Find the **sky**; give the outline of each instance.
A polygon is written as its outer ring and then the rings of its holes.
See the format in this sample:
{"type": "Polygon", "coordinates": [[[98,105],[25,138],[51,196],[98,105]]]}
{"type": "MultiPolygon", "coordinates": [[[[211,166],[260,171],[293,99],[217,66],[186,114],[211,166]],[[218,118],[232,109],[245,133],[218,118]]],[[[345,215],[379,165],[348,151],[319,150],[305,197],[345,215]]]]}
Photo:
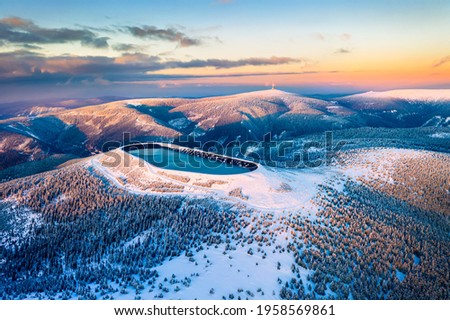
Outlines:
{"type": "Polygon", "coordinates": [[[278,89],[304,94],[342,94],[365,91],[410,88],[450,88],[450,0],[373,1],[353,0],[296,1],[286,0],[235,0],[161,1],[157,0],[103,1],[18,0],[0,2],[0,98],[3,102],[51,98],[81,98],[107,96],[135,97],[202,96],[226,94],[270,88],[274,83],[278,89]]]}

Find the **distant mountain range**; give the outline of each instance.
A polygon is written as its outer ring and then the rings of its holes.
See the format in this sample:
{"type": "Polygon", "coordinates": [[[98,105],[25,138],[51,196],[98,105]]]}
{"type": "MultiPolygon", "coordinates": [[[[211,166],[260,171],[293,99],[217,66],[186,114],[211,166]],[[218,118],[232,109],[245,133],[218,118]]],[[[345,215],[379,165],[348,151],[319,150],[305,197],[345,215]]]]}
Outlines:
{"type": "Polygon", "coordinates": [[[366,127],[405,128],[428,127],[450,127],[450,90],[400,90],[381,92],[370,92],[326,100],[306,97],[278,90],[264,90],[234,95],[193,99],[169,98],[130,99],[107,102],[114,97],[84,100],[95,105],[79,107],[83,100],[73,100],[30,108],[18,108],[14,115],[13,107],[2,106],[2,114],[6,119],[0,120],[0,158],[0,170],[24,162],[43,159],[56,154],[72,154],[76,156],[86,156],[102,149],[102,145],[109,140],[122,141],[123,132],[129,132],[132,139],[140,141],[159,140],[173,141],[182,138],[194,138],[201,142],[213,140],[224,142],[236,140],[261,140],[265,134],[270,132],[275,139],[290,139],[324,131],[366,127]]]}

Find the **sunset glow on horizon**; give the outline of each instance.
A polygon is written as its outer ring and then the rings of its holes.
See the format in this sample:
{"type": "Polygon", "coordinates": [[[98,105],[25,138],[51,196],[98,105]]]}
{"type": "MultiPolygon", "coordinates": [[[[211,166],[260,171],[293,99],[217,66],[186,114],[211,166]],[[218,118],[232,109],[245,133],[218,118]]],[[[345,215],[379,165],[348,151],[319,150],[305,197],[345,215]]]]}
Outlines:
{"type": "Polygon", "coordinates": [[[0,98],[4,101],[24,100],[42,96],[43,92],[50,97],[91,97],[107,95],[136,96],[195,96],[247,90],[270,88],[273,81],[279,88],[306,94],[323,93],[341,94],[362,91],[407,88],[450,88],[450,41],[444,36],[450,33],[450,1],[339,1],[293,1],[215,0],[188,2],[184,1],[63,1],[45,0],[39,1],[0,2],[0,98]]]}

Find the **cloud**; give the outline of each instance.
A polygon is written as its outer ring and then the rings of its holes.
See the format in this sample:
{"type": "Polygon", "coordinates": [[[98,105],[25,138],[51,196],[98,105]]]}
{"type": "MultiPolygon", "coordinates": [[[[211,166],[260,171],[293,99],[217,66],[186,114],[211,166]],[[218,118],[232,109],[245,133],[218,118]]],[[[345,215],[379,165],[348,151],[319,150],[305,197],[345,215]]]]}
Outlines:
{"type": "Polygon", "coordinates": [[[33,21],[17,17],[9,17],[0,19],[0,41],[2,40],[8,43],[31,44],[49,44],[56,43],[79,42],[83,45],[98,48],[103,48],[108,47],[108,37],[99,37],[91,31],[86,29],[56,28],[43,28],[37,25],[33,21]]]}
{"type": "Polygon", "coordinates": [[[272,72],[242,73],[214,74],[201,75],[183,74],[160,74],[162,73],[154,74],[150,74],[137,81],[117,81],[117,83],[127,83],[144,84],[148,84],[154,81],[165,80],[172,80],[195,79],[205,79],[212,78],[210,79],[231,78],[253,77],[264,76],[275,76],[298,75],[303,75],[323,73],[326,74],[337,73],[340,71],[336,71],[315,71],[293,72],[272,72]]]}
{"type": "Polygon", "coordinates": [[[150,26],[146,25],[147,26],[136,27],[138,26],[128,26],[124,28],[134,36],[139,38],[161,40],[173,42],[177,42],[181,48],[182,47],[197,46],[201,44],[201,40],[195,38],[189,37],[184,33],[175,28],[170,28],[164,29],[158,28],[154,26],[150,26]]]}
{"type": "Polygon", "coordinates": [[[351,50],[343,48],[340,48],[333,53],[338,54],[346,54],[351,52],[351,50]]]}
{"type": "Polygon", "coordinates": [[[449,62],[450,62],[450,55],[446,56],[442,58],[435,63],[434,62],[433,67],[435,67],[436,68],[441,66],[449,62]]]}
{"type": "Polygon", "coordinates": [[[138,46],[134,44],[123,43],[120,43],[112,45],[112,48],[117,51],[127,51],[136,50],[140,50],[140,46],[138,46]]]}
{"type": "Polygon", "coordinates": [[[190,61],[184,62],[177,61],[175,62],[167,62],[167,65],[173,68],[189,68],[212,67],[218,69],[231,68],[251,65],[252,66],[277,65],[293,63],[302,63],[307,62],[303,59],[299,59],[287,57],[279,57],[273,56],[269,58],[263,58],[255,57],[243,59],[236,60],[220,59],[208,59],[204,60],[196,59],[190,61]]]}
{"type": "Polygon", "coordinates": [[[193,68],[212,67],[218,69],[227,69],[242,66],[250,66],[279,65],[293,63],[304,63],[305,59],[285,57],[272,57],[268,58],[254,57],[236,60],[218,59],[208,59],[202,60],[198,59],[187,61],[163,60],[158,56],[153,56],[140,53],[127,53],[115,58],[100,56],[62,56],[46,57],[37,53],[24,50],[0,53],[0,81],[11,83],[17,81],[50,81],[56,79],[61,82],[71,80],[76,81],[102,79],[106,81],[138,81],[151,79],[162,75],[151,74],[152,72],[177,68],[186,69],[193,68]]]}
{"type": "Polygon", "coordinates": [[[0,22],[8,25],[14,27],[22,28],[27,27],[29,27],[33,25],[32,21],[20,18],[21,17],[8,17],[1,19],[0,22]]]}
{"type": "Polygon", "coordinates": [[[157,56],[151,56],[146,54],[140,53],[125,53],[120,56],[121,57],[114,58],[114,63],[119,64],[129,65],[131,66],[135,65],[139,65],[143,67],[148,67],[148,68],[157,66],[159,62],[161,59],[157,56]]]}
{"type": "MultiPolygon", "coordinates": [[[[82,45],[97,48],[108,48],[110,37],[102,36],[98,34],[124,33],[129,34],[137,38],[159,40],[173,42],[177,43],[179,47],[200,46],[206,38],[207,41],[209,37],[192,37],[187,35],[180,26],[176,26],[165,28],[159,28],[155,26],[146,25],[140,26],[120,26],[97,28],[86,26],[78,25],[74,28],[45,28],[38,25],[34,21],[18,17],[8,17],[0,19],[0,44],[22,44],[35,45],[78,42],[82,45]]],[[[120,43],[113,46],[113,49],[120,51],[137,50],[138,46],[131,44],[120,43]]],[[[213,37],[213,40],[220,42],[220,39],[213,37]]]]}
{"type": "Polygon", "coordinates": [[[28,50],[38,50],[43,48],[41,47],[36,45],[25,43],[20,45],[22,46],[21,47],[28,50]]]}

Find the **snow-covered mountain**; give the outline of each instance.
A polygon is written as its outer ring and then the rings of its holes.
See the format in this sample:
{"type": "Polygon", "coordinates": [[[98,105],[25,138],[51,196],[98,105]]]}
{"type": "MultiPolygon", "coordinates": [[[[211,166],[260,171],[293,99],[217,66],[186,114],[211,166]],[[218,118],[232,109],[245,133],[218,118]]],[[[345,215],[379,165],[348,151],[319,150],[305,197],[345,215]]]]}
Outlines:
{"type": "MultiPolygon", "coordinates": [[[[235,95],[194,99],[169,98],[129,99],[69,109],[38,108],[33,113],[0,120],[0,187],[0,299],[77,299],[424,299],[449,299],[449,246],[450,140],[448,91],[399,91],[362,94],[327,100],[315,99],[277,90],[264,90],[235,95]],[[168,170],[150,164],[119,149],[104,153],[99,150],[104,142],[120,139],[127,131],[133,140],[186,141],[195,137],[198,141],[261,140],[266,132],[279,142],[290,146],[285,156],[261,154],[261,162],[256,170],[230,175],[168,170]],[[324,131],[333,129],[332,146],[326,145],[324,131]],[[310,167],[299,163],[317,160],[328,165],[310,167]]],[[[258,147],[251,145],[240,156],[259,153],[258,147]]]]}
{"type": "Polygon", "coordinates": [[[412,112],[417,108],[422,106],[427,107],[429,112],[433,112],[435,108],[441,109],[439,108],[445,105],[447,110],[450,103],[450,89],[402,89],[404,90],[381,91],[379,92],[373,91],[342,97],[336,100],[354,110],[393,110],[394,108],[407,109],[412,112]]]}
{"type": "MultiPolygon", "coordinates": [[[[368,126],[378,127],[405,128],[409,128],[434,125],[435,121],[429,121],[434,118],[446,119],[450,116],[450,90],[446,89],[434,90],[407,90],[398,90],[379,92],[369,92],[342,97],[336,100],[342,105],[353,110],[359,114],[364,123],[368,126]]],[[[441,122],[441,126],[445,126],[445,122],[441,122]]]]}
{"type": "MultiPolygon", "coordinates": [[[[283,133],[293,136],[304,133],[349,126],[352,121],[353,112],[335,103],[322,100],[308,98],[277,90],[264,90],[235,95],[195,99],[167,98],[156,98],[124,100],[70,109],[47,107],[32,108],[27,115],[0,120],[0,129],[5,135],[11,133],[47,146],[49,154],[59,153],[83,155],[100,150],[106,141],[123,141],[123,133],[129,133],[133,139],[144,140],[168,140],[183,136],[194,137],[199,141],[216,140],[225,142],[237,139],[246,140],[260,140],[267,132],[275,135],[283,133]]],[[[22,161],[30,158],[22,157],[22,161]]],[[[17,144],[16,149],[21,147],[17,144]]]]}
{"type": "MultiPolygon", "coordinates": [[[[370,92],[328,100],[311,98],[278,90],[261,90],[241,94],[193,99],[169,98],[128,99],[82,107],[72,108],[70,100],[63,103],[71,109],[42,107],[30,109],[26,116],[20,116],[0,120],[0,132],[16,134],[44,145],[48,155],[57,154],[74,154],[80,156],[99,151],[106,141],[122,141],[123,133],[129,133],[132,139],[141,141],[156,140],[176,140],[219,141],[223,143],[236,140],[245,141],[259,141],[268,133],[278,139],[294,139],[309,134],[353,128],[368,127],[404,128],[427,127],[449,127],[450,109],[449,90],[399,90],[383,92],[370,92]]],[[[14,157],[26,161],[31,157],[14,157]]],[[[20,149],[20,145],[16,145],[15,150],[20,149]]],[[[4,158],[12,158],[5,153],[4,158]]]]}
{"type": "Polygon", "coordinates": [[[403,89],[401,90],[379,91],[372,91],[345,97],[348,98],[375,99],[389,99],[389,98],[405,100],[414,101],[424,101],[431,102],[446,101],[450,101],[450,89],[403,89]]]}
{"type": "Polygon", "coordinates": [[[134,157],[112,168],[110,160],[125,157],[125,153],[119,150],[96,156],[58,170],[0,184],[1,241],[3,258],[0,281],[0,298],[63,299],[422,299],[448,299],[449,243],[449,155],[425,151],[377,148],[343,153],[335,166],[302,170],[261,167],[251,172],[228,176],[166,170],[149,165],[134,157]]]}

